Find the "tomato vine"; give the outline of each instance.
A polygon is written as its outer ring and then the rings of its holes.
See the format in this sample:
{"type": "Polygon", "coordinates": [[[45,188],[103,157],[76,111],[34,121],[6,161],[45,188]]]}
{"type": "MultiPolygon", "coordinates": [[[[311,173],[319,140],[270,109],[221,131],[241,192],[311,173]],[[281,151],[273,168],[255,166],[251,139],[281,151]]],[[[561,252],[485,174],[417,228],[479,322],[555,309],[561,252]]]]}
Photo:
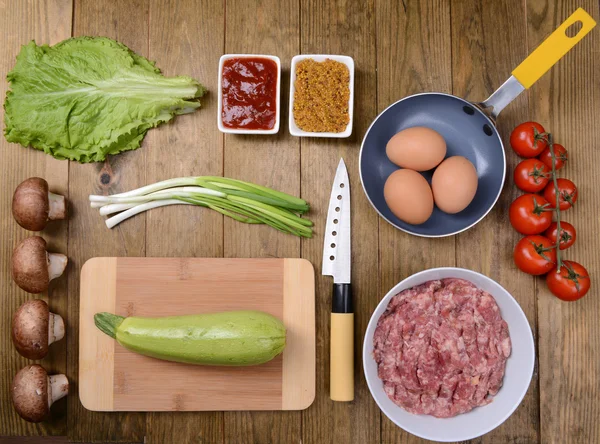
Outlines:
{"type": "Polygon", "coordinates": [[[551,171],[552,179],[556,194],[556,215],[557,233],[559,233],[559,236],[557,236],[556,244],[556,248],[557,266],[556,273],[560,272],[562,264],[560,245],[561,238],[560,233],[561,233],[560,208],[560,191],[558,186],[556,168],[557,158],[554,150],[554,146],[553,137],[551,133],[546,134],[549,150],[551,155],[552,163],[552,169],[551,171]]]}

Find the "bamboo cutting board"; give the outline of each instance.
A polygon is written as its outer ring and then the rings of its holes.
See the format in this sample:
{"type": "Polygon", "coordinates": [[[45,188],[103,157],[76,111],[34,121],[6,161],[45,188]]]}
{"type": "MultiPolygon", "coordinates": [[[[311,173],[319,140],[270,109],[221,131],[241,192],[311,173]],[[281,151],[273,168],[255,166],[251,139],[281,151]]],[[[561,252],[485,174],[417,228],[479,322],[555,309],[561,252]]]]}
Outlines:
{"type": "Polygon", "coordinates": [[[212,411],[235,410],[299,410],[307,408],[315,398],[315,309],[314,272],[312,265],[304,259],[216,259],[194,258],[93,258],[85,263],[81,273],[79,349],[79,394],[83,406],[93,411],[212,411]],[[283,321],[287,330],[286,346],[283,353],[267,364],[249,367],[224,367],[200,366],[162,361],[130,352],[95,327],[93,317],[95,313],[105,311],[124,316],[163,316],[225,311],[242,309],[259,310],[270,313],[283,321]]]}

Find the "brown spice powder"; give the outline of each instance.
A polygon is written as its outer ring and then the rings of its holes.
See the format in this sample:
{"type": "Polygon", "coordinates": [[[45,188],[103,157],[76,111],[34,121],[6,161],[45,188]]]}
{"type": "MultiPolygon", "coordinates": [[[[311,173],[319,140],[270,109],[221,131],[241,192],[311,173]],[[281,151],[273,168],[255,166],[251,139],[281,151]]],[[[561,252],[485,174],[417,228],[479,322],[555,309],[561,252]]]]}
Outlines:
{"type": "Polygon", "coordinates": [[[350,73],[348,68],[345,64],[329,59],[319,63],[310,58],[301,61],[296,66],[296,75],[293,114],[296,125],[302,130],[308,132],[332,132],[339,133],[345,130],[349,122],[350,73]]]}

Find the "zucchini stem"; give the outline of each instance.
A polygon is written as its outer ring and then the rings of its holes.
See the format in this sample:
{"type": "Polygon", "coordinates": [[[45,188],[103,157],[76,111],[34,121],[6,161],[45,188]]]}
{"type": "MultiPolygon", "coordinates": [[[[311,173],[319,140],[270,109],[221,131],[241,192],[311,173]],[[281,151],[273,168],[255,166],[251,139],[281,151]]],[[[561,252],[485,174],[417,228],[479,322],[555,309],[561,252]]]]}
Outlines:
{"type": "Polygon", "coordinates": [[[102,312],[94,315],[94,321],[97,328],[107,335],[116,340],[116,331],[125,318],[111,313],[106,312],[102,312]]]}

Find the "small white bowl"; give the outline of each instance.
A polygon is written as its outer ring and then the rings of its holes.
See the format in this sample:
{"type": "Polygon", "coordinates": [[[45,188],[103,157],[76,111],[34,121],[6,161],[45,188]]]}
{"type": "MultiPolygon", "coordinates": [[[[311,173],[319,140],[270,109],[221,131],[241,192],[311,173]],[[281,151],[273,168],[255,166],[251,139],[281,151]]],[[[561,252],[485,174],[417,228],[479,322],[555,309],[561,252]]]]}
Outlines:
{"type": "Polygon", "coordinates": [[[346,138],[350,136],[352,132],[353,122],[354,83],[354,62],[352,58],[348,56],[338,55],[327,55],[322,54],[318,55],[300,55],[294,56],[291,62],[289,112],[289,130],[292,135],[300,137],[315,137],[338,138],[346,138]],[[350,91],[348,111],[349,111],[349,121],[345,130],[339,133],[331,132],[308,132],[302,130],[296,125],[293,114],[293,109],[295,89],[296,73],[296,67],[297,63],[307,58],[311,58],[317,62],[322,62],[328,59],[343,63],[348,67],[350,75],[349,85],[350,91]]]}
{"type": "Polygon", "coordinates": [[[517,408],[526,394],[533,374],[535,355],[533,336],[527,318],[516,300],[501,286],[491,279],[479,273],[466,269],[449,267],[430,269],[414,274],[393,287],[381,301],[373,313],[367,328],[363,345],[363,363],[366,380],[371,394],[382,411],[391,421],[406,431],[424,439],[443,442],[466,441],[482,436],[502,424],[517,408]],[[373,357],[373,338],[377,323],[392,297],[404,290],[431,280],[437,280],[451,277],[465,279],[494,297],[508,326],[512,344],[512,352],[506,363],[503,385],[491,403],[451,418],[438,418],[428,415],[418,415],[409,413],[389,399],[377,374],[377,365],[373,357]]]}
{"type": "Polygon", "coordinates": [[[279,57],[275,56],[260,54],[226,54],[221,57],[219,62],[218,83],[218,110],[217,121],[219,130],[224,133],[237,134],[275,134],[279,131],[280,121],[280,100],[281,78],[281,63],[279,57]],[[276,118],[274,127],[268,130],[254,129],[238,129],[228,128],[223,125],[222,118],[222,108],[223,104],[222,89],[222,77],[224,62],[233,58],[263,58],[271,60],[275,62],[277,66],[276,106],[276,118]]]}

